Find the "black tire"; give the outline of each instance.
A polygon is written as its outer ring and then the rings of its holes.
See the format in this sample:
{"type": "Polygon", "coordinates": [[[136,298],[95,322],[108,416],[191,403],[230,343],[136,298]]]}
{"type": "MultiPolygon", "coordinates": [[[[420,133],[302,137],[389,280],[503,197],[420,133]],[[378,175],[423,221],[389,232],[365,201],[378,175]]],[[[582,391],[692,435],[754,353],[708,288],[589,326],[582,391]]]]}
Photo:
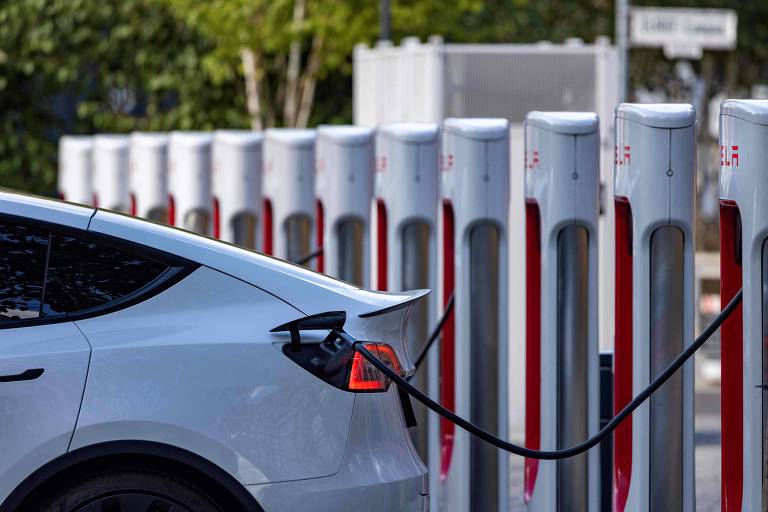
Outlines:
{"type": "Polygon", "coordinates": [[[120,470],[106,470],[83,476],[58,487],[56,491],[49,494],[39,512],[224,512],[223,508],[203,490],[183,478],[161,471],[138,469],[124,469],[120,470]]]}

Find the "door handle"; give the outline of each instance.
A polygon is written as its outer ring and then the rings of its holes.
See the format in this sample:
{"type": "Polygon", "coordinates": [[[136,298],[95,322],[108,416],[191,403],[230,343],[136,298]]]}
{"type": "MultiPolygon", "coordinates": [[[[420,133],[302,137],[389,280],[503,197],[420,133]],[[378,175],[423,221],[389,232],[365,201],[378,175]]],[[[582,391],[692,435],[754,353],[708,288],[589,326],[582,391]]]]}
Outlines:
{"type": "Polygon", "coordinates": [[[35,369],[28,369],[21,373],[13,375],[0,375],[0,383],[21,381],[34,380],[41,376],[44,372],[44,369],[40,368],[35,369]]]}

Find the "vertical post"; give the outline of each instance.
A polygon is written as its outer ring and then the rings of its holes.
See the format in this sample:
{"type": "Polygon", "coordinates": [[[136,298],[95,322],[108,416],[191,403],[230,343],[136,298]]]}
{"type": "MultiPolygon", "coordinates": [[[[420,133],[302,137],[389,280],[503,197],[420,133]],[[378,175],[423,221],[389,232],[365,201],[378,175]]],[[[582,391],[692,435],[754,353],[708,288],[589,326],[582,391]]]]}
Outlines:
{"type": "Polygon", "coordinates": [[[766,446],[768,442],[768,404],[766,386],[768,355],[768,267],[768,204],[765,200],[768,189],[768,176],[765,171],[765,163],[768,158],[768,104],[762,100],[739,100],[727,99],[720,105],[720,170],[721,304],[726,305],[739,290],[743,288],[743,300],[721,327],[722,512],[739,512],[743,510],[768,510],[768,464],[766,446]]]}
{"type": "Polygon", "coordinates": [[[391,23],[390,0],[380,0],[380,30],[379,41],[389,41],[391,38],[391,23]]]}
{"type": "Polygon", "coordinates": [[[168,223],[168,135],[164,133],[135,132],[131,135],[130,150],[130,176],[131,214],[158,222],[168,223]]]}
{"type": "MultiPolygon", "coordinates": [[[[376,137],[375,217],[372,222],[371,251],[372,256],[371,283],[376,289],[384,291],[402,291],[437,287],[437,261],[436,246],[438,195],[438,177],[437,154],[438,126],[431,123],[386,123],[379,126],[376,137]]],[[[437,489],[439,482],[439,425],[437,416],[428,414],[428,409],[420,404],[414,404],[417,424],[410,432],[421,458],[430,465],[431,489],[437,489]]],[[[416,305],[406,329],[409,355],[413,358],[421,351],[437,314],[437,291],[416,305]]],[[[431,349],[427,363],[418,368],[413,381],[419,389],[427,390],[433,399],[438,399],[439,380],[436,372],[438,345],[431,349]]]]}
{"type": "MultiPolygon", "coordinates": [[[[263,233],[263,248],[266,253],[286,260],[297,260],[305,257],[315,250],[313,242],[313,233],[318,221],[315,217],[315,131],[299,129],[273,129],[266,130],[264,141],[264,168],[263,185],[264,205],[262,229],[263,233]]],[[[307,263],[320,270],[319,259],[314,262],[307,263]]]]}
{"type": "Polygon", "coordinates": [[[102,134],[94,136],[93,143],[93,174],[94,206],[122,212],[129,212],[129,149],[130,139],[129,135],[102,134]]]}
{"type": "Polygon", "coordinates": [[[262,189],[262,133],[245,130],[218,130],[215,134],[213,149],[213,175],[212,180],[214,220],[214,236],[222,240],[251,249],[256,249],[260,247],[262,189]]]}
{"type": "Polygon", "coordinates": [[[370,128],[346,125],[323,125],[318,128],[316,155],[316,196],[322,207],[323,217],[322,233],[324,253],[325,272],[329,275],[363,287],[369,287],[370,269],[370,226],[374,171],[373,132],[370,128]]]}
{"type": "MultiPolygon", "coordinates": [[[[528,212],[526,240],[526,275],[535,278],[526,283],[526,446],[535,449],[560,449],[578,444],[598,432],[599,416],[599,361],[597,327],[597,297],[599,154],[599,128],[597,115],[591,112],[575,113],[529,112],[525,121],[525,199],[528,212]]],[[[599,453],[592,452],[560,461],[534,461],[527,458],[525,469],[525,495],[529,512],[553,512],[560,509],[581,512],[599,511],[599,453]]]]}
{"type": "MultiPolygon", "coordinates": [[[[648,105],[623,103],[616,108],[615,188],[616,222],[615,408],[616,412],[650,383],[693,338],[693,225],[695,173],[695,108],[686,104],[662,104],[648,105]]],[[[668,381],[615,432],[614,483],[615,510],[677,510],[692,512],[695,506],[694,479],[693,363],[688,361],[681,372],[668,381]]]]}
{"type": "MultiPolygon", "coordinates": [[[[441,156],[443,216],[439,244],[442,277],[440,285],[443,298],[453,292],[455,299],[454,319],[455,339],[447,338],[441,348],[441,402],[453,405],[455,412],[483,428],[505,437],[508,431],[507,317],[499,312],[507,312],[508,286],[509,130],[508,122],[503,119],[463,119],[449,118],[443,123],[441,156]]],[[[448,512],[473,512],[491,510],[509,510],[508,454],[492,448],[458,428],[445,428],[441,433],[442,463],[439,489],[440,501],[448,512]]]]}
{"type": "Polygon", "coordinates": [[[628,37],[629,23],[629,0],[616,0],[615,7],[615,29],[616,43],[618,50],[618,99],[619,103],[627,101],[629,73],[628,37]]]}
{"type": "Polygon", "coordinates": [[[88,205],[93,204],[93,182],[92,152],[93,140],[91,136],[62,136],[59,141],[58,193],[60,199],[88,205]]]}
{"type": "Polygon", "coordinates": [[[170,218],[177,226],[206,235],[211,234],[212,216],[211,172],[212,162],[211,158],[213,137],[210,132],[185,132],[177,131],[170,134],[168,152],[169,158],[168,179],[169,195],[174,215],[170,218]]]}

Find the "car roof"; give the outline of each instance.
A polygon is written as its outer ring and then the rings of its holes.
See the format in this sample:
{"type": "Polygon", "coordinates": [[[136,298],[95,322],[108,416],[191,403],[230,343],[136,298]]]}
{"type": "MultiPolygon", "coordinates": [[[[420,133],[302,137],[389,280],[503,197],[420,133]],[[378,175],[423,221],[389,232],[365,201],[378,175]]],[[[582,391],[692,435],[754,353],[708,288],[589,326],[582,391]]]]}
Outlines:
{"type": "Polygon", "coordinates": [[[180,229],[115,212],[67,202],[8,191],[0,191],[0,213],[8,214],[112,236],[174,254],[230,275],[260,288],[292,305],[305,315],[328,310],[342,297],[349,300],[346,308],[350,313],[363,314],[394,307],[424,295],[428,291],[386,293],[367,290],[292,263],[180,229]]]}
{"type": "Polygon", "coordinates": [[[40,221],[53,223],[80,229],[88,229],[89,223],[96,210],[94,207],[64,201],[48,199],[32,195],[0,189],[0,213],[22,217],[40,221]]]}

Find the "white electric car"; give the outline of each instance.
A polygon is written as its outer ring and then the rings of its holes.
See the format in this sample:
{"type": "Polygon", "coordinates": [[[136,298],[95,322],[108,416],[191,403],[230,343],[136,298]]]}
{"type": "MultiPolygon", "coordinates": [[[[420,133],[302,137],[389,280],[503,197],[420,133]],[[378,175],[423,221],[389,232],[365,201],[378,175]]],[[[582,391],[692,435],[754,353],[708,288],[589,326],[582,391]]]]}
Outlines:
{"type": "Polygon", "coordinates": [[[361,357],[353,356],[331,371],[326,364],[334,349],[326,331],[270,332],[273,328],[309,315],[332,311],[346,312],[345,332],[374,344],[382,358],[405,374],[414,371],[402,337],[411,305],[427,292],[388,294],[363,290],[294,265],[190,233],[103,210],[0,191],[0,512],[359,511],[426,511],[428,499],[426,470],[409,437],[410,403],[361,357]]]}

